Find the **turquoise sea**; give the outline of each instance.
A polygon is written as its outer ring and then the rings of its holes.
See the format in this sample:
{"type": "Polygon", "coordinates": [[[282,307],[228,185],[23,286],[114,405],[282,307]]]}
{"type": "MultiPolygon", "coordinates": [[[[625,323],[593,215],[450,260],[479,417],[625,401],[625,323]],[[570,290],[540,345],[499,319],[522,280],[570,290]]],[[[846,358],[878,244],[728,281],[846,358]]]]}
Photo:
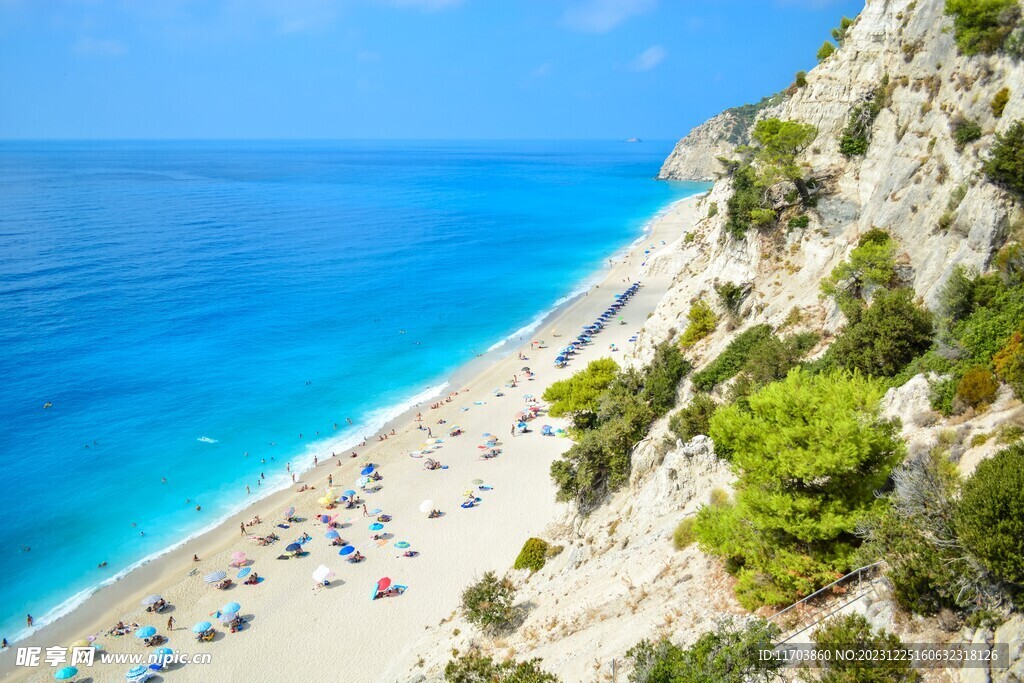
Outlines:
{"type": "Polygon", "coordinates": [[[246,502],[245,484],[257,495],[287,484],[286,461],[299,470],[312,462],[312,452],[343,448],[374,432],[387,417],[438,389],[455,368],[528,326],[591,279],[610,255],[639,238],[646,222],[668,203],[706,189],[707,185],[652,181],[672,142],[400,142],[0,142],[0,515],[0,636],[22,636],[27,612],[43,624],[75,606],[97,585],[223,518],[246,502]]]}

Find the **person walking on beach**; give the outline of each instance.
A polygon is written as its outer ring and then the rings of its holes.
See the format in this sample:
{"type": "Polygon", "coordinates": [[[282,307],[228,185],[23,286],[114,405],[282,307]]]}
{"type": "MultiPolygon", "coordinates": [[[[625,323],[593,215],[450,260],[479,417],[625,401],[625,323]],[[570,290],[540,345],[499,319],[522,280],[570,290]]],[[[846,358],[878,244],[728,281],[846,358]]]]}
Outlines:
{"type": "Polygon", "coordinates": [[[365,503],[363,503],[362,508],[364,516],[366,516],[366,517],[370,516],[369,514],[365,503]]]}
{"type": "Polygon", "coordinates": [[[247,534],[244,523],[240,523],[240,528],[241,534],[242,536],[246,536],[247,534]]]}
{"type": "Polygon", "coordinates": [[[318,466],[318,456],[315,455],[314,458],[314,467],[318,466]]]}
{"type": "Polygon", "coordinates": [[[515,424],[513,422],[511,429],[511,436],[514,437],[516,428],[515,424]]]}
{"type": "Polygon", "coordinates": [[[34,623],[34,620],[31,614],[27,614],[26,617],[27,627],[32,627],[34,623]]]}
{"type": "Polygon", "coordinates": [[[173,630],[174,620],[173,616],[169,616],[168,618],[167,625],[167,630],[169,631],[173,630]]]}
{"type": "Polygon", "coordinates": [[[333,484],[333,475],[331,474],[329,474],[327,479],[328,483],[328,486],[332,486],[333,484]]]}

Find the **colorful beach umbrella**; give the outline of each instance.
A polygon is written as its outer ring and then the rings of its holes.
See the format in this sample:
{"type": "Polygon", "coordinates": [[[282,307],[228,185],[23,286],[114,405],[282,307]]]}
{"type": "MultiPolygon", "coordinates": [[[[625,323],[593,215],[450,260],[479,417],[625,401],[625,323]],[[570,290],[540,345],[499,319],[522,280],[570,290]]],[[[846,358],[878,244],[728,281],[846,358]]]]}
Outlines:
{"type": "Polygon", "coordinates": [[[369,529],[373,531],[378,531],[383,529],[384,525],[378,522],[377,522],[370,524],[369,529]]]}
{"type": "Polygon", "coordinates": [[[290,543],[286,548],[286,552],[296,552],[301,550],[302,548],[301,544],[297,543],[290,543]]]}
{"type": "Polygon", "coordinates": [[[361,475],[366,476],[372,474],[375,470],[375,466],[371,464],[363,468],[360,473],[361,475]]]}
{"type": "Polygon", "coordinates": [[[155,594],[151,594],[142,600],[141,603],[144,606],[148,606],[154,604],[158,602],[162,599],[162,596],[155,594]]]}
{"type": "Polygon", "coordinates": [[[223,571],[216,571],[209,574],[204,577],[204,581],[208,583],[216,583],[221,581],[226,577],[226,573],[223,571]]]}
{"type": "Polygon", "coordinates": [[[233,621],[238,617],[238,612],[227,612],[220,615],[220,619],[222,624],[229,624],[233,621]]]}
{"type": "Polygon", "coordinates": [[[135,631],[135,636],[139,638],[146,638],[151,637],[156,634],[156,628],[152,626],[144,626],[135,631]]]}
{"type": "Polygon", "coordinates": [[[230,602],[222,607],[221,611],[225,613],[234,612],[236,613],[240,611],[241,607],[239,603],[235,602],[230,602]]]}
{"type": "Polygon", "coordinates": [[[403,549],[407,548],[411,545],[408,542],[404,541],[400,541],[395,544],[395,548],[403,549]]]}
{"type": "Polygon", "coordinates": [[[344,545],[339,551],[339,555],[345,556],[353,553],[355,550],[354,546],[350,545],[344,545]]]}
{"type": "Polygon", "coordinates": [[[365,487],[366,485],[370,483],[371,480],[367,477],[364,476],[357,480],[356,484],[361,488],[365,487]]]}
{"type": "Polygon", "coordinates": [[[391,586],[391,579],[388,577],[383,577],[377,581],[377,587],[378,591],[384,591],[391,586]]]}
{"type": "Polygon", "coordinates": [[[331,540],[339,538],[341,534],[336,530],[332,529],[325,533],[326,538],[331,540]]]}
{"type": "Polygon", "coordinates": [[[350,489],[343,492],[343,495],[349,498],[350,498],[354,497],[356,493],[355,491],[350,489]]]}
{"type": "MultiPolygon", "coordinates": [[[[173,656],[174,652],[171,648],[166,647],[162,647],[155,650],[154,654],[160,657],[165,658],[173,656]]],[[[166,660],[162,663],[166,664],[166,660]]]]}
{"type": "Polygon", "coordinates": [[[212,627],[211,623],[207,621],[202,621],[197,623],[193,626],[192,631],[196,633],[201,633],[208,630],[212,627]]]}
{"type": "Polygon", "coordinates": [[[324,514],[319,516],[321,517],[319,518],[322,523],[326,524],[328,523],[330,518],[329,515],[324,514]]]}
{"type": "Polygon", "coordinates": [[[242,551],[235,551],[232,555],[232,559],[237,562],[238,561],[244,561],[246,558],[246,553],[242,551]]]}
{"type": "Polygon", "coordinates": [[[312,574],[313,580],[317,583],[323,583],[333,578],[335,574],[331,569],[324,565],[320,565],[312,574]]]}
{"type": "Polygon", "coordinates": [[[475,479],[471,482],[475,485],[479,485],[484,483],[482,479],[475,479]]]}
{"type": "Polygon", "coordinates": [[[55,672],[54,677],[57,680],[68,680],[72,678],[78,674],[78,668],[71,666],[67,666],[69,667],[64,667],[55,672]]]}
{"type": "Polygon", "coordinates": [[[290,518],[294,516],[295,512],[295,506],[288,506],[283,512],[283,516],[286,518],[290,518]]]}

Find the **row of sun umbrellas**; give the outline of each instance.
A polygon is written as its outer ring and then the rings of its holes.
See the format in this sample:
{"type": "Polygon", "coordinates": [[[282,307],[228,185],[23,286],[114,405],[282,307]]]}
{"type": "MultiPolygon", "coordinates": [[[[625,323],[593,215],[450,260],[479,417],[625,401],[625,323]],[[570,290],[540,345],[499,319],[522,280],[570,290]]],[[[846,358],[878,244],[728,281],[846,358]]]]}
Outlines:
{"type": "Polygon", "coordinates": [[[591,324],[584,327],[580,335],[560,352],[555,361],[556,367],[564,367],[570,357],[576,353],[584,345],[590,342],[593,335],[601,331],[605,325],[625,304],[639,289],[639,283],[633,283],[624,293],[615,295],[616,302],[599,315],[598,319],[591,324]]]}

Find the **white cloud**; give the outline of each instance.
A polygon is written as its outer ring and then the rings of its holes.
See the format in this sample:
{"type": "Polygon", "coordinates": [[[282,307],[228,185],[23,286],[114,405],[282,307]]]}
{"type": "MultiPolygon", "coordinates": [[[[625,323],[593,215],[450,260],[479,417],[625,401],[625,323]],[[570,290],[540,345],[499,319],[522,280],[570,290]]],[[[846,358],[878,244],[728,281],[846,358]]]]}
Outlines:
{"type": "Polygon", "coordinates": [[[639,14],[649,11],[655,6],[657,0],[578,0],[575,4],[567,9],[563,17],[563,22],[573,30],[590,33],[605,33],[611,30],[630,17],[639,14]]]}
{"type": "Polygon", "coordinates": [[[126,44],[117,40],[109,40],[97,39],[83,36],[77,40],[73,47],[74,52],[81,55],[114,57],[123,55],[127,53],[128,49],[126,44]]]}
{"type": "Polygon", "coordinates": [[[651,70],[657,66],[667,57],[668,53],[666,49],[660,45],[653,45],[645,50],[634,58],[629,65],[630,69],[638,72],[651,70]]]}

